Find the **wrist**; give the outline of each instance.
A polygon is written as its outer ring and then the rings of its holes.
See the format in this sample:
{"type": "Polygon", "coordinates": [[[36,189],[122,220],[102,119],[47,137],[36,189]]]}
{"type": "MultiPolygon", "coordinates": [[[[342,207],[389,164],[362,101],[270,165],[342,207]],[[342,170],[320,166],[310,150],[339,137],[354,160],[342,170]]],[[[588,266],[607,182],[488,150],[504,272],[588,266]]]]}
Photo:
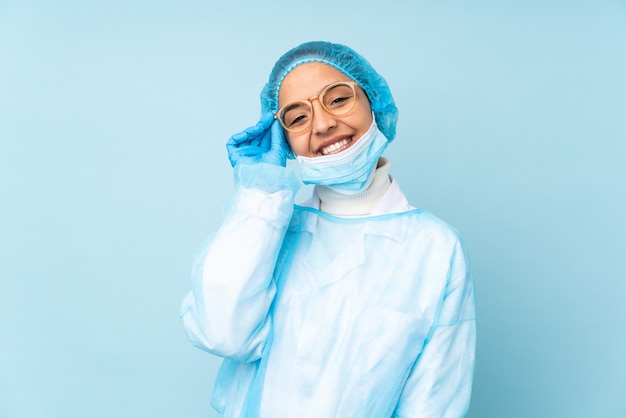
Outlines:
{"type": "Polygon", "coordinates": [[[234,166],[235,188],[254,188],[266,191],[271,193],[279,191],[290,190],[295,195],[302,184],[290,168],[268,163],[260,162],[255,164],[242,164],[234,166]]]}

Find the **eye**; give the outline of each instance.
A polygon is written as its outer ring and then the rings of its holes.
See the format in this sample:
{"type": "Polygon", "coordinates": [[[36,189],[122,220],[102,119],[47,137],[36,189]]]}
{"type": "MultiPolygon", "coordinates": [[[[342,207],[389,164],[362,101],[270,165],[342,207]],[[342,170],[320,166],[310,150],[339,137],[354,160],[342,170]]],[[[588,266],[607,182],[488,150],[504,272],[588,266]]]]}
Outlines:
{"type": "Polygon", "coordinates": [[[307,124],[309,120],[311,115],[311,111],[310,107],[308,103],[296,102],[286,106],[282,113],[282,120],[284,124],[287,128],[297,128],[303,126],[307,124]]]}
{"type": "Polygon", "coordinates": [[[305,114],[298,114],[300,115],[291,116],[291,115],[287,118],[284,119],[285,124],[289,127],[292,128],[296,128],[305,124],[308,120],[309,116],[305,114]]]}
{"type": "Polygon", "coordinates": [[[333,106],[340,105],[345,102],[351,100],[352,98],[351,96],[348,96],[344,97],[338,97],[334,99],[333,100],[330,104],[330,106],[333,106]]]}
{"type": "Polygon", "coordinates": [[[355,99],[353,90],[351,86],[343,83],[330,87],[324,94],[324,105],[327,109],[332,110],[339,110],[345,107],[349,107],[353,104],[355,99]]]}

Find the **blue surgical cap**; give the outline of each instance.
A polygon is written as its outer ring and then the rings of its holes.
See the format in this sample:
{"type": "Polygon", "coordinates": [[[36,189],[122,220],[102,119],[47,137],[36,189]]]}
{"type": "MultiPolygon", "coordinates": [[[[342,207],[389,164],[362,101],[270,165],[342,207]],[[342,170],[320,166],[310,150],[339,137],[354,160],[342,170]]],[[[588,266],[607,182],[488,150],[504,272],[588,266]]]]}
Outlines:
{"type": "Polygon", "coordinates": [[[350,48],[344,45],[318,41],[303,43],[285,53],[275,64],[268,81],[261,93],[261,101],[262,113],[270,112],[274,113],[278,111],[278,98],[281,85],[285,77],[296,67],[303,64],[313,62],[320,62],[332,66],[359,84],[367,94],[378,127],[388,140],[392,141],[395,137],[398,111],[389,88],[383,77],[378,74],[367,60],[350,48]]]}

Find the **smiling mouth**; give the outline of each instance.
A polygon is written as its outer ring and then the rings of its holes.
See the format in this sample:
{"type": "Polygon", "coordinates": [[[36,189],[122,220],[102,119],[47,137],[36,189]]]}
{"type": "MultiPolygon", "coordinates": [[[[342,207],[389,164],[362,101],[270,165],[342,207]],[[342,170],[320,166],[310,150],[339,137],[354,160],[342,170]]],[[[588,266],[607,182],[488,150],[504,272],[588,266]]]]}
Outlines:
{"type": "Polygon", "coordinates": [[[321,149],[320,153],[325,156],[335,154],[340,152],[349,147],[352,142],[352,138],[346,138],[321,149]]]}

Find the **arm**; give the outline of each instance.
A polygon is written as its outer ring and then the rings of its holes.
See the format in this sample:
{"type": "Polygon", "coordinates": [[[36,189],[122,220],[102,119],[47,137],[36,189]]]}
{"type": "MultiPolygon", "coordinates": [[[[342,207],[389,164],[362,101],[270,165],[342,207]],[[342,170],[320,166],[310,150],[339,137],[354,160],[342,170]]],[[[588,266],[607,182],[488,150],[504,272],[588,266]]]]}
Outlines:
{"type": "Polygon", "coordinates": [[[186,297],[179,312],[191,342],[198,347],[220,356],[242,361],[253,361],[259,358],[269,330],[268,314],[276,289],[272,278],[280,248],[292,214],[294,197],[300,184],[292,172],[285,167],[285,161],[288,150],[280,127],[271,115],[265,115],[258,124],[232,137],[227,144],[230,159],[235,171],[236,194],[225,211],[224,221],[218,231],[198,251],[194,260],[192,274],[192,292],[186,297]]]}
{"type": "Polygon", "coordinates": [[[194,260],[192,274],[192,291],[186,298],[181,309],[181,316],[190,339],[193,344],[214,354],[244,361],[253,361],[259,358],[269,327],[267,315],[275,293],[275,286],[272,277],[278,255],[293,209],[293,200],[297,186],[296,180],[286,168],[265,164],[237,166],[237,177],[247,184],[240,184],[222,225],[209,242],[199,250],[194,260]],[[248,187],[251,182],[266,180],[271,178],[274,189],[281,182],[284,188],[273,191],[248,187]]]}
{"type": "Polygon", "coordinates": [[[474,367],[474,357],[476,336],[474,287],[467,258],[459,242],[451,260],[450,279],[447,284],[438,317],[421,354],[414,365],[402,392],[394,413],[393,418],[425,417],[442,418],[456,418],[465,416],[469,407],[474,367]]]}

